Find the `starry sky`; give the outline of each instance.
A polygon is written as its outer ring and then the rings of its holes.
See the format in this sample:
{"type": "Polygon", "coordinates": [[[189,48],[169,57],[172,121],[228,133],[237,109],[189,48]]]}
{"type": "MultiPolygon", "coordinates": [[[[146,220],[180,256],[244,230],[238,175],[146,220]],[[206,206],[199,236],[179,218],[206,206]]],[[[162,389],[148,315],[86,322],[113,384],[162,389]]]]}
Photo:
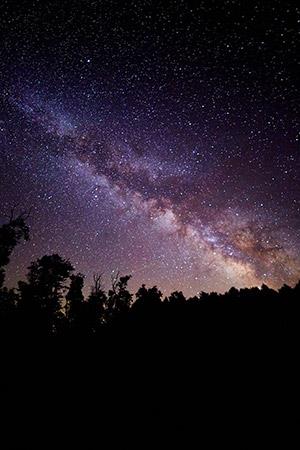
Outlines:
{"type": "Polygon", "coordinates": [[[76,270],[85,273],[88,287],[94,272],[103,272],[107,288],[112,271],[133,275],[130,287],[134,290],[143,283],[149,286],[156,284],[167,294],[176,288],[191,296],[202,290],[223,292],[233,285],[237,287],[267,284],[276,288],[285,283],[294,284],[300,277],[300,189],[298,52],[296,47],[299,37],[300,11],[289,1],[157,1],[152,0],[120,1],[2,1],[0,7],[1,42],[0,47],[0,213],[2,223],[13,205],[18,210],[30,210],[31,240],[15,248],[7,274],[7,285],[13,286],[24,277],[29,263],[42,255],[56,252],[71,260],[76,270]]]}

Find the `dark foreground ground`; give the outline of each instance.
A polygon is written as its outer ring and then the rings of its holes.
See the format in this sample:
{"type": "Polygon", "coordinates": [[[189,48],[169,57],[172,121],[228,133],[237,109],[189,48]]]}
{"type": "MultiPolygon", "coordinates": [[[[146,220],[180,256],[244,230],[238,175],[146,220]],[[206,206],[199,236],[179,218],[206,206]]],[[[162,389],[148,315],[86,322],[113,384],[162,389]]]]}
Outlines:
{"type": "Polygon", "coordinates": [[[299,430],[299,308],[294,295],[292,306],[274,305],[259,309],[247,307],[219,305],[202,307],[201,311],[186,314],[179,308],[168,319],[153,315],[131,319],[105,329],[95,336],[67,336],[42,338],[32,336],[4,337],[1,344],[1,449],[80,448],[84,449],[137,447],[172,448],[176,443],[179,448],[272,448],[275,442],[279,448],[298,448],[297,437],[299,430]]]}

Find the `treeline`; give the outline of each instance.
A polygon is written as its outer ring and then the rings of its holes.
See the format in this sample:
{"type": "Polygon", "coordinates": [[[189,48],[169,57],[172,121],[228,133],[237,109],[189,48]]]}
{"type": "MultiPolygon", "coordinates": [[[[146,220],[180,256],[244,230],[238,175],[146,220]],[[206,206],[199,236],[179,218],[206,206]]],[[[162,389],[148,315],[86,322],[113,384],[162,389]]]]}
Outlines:
{"type": "Polygon", "coordinates": [[[286,285],[276,291],[264,285],[260,288],[231,289],[224,294],[202,292],[197,296],[186,299],[182,292],[177,291],[164,298],[161,291],[155,286],[148,289],[144,284],[134,296],[128,289],[129,274],[121,277],[118,273],[112,276],[111,287],[106,293],[103,288],[100,275],[94,275],[94,283],[87,298],[83,296],[84,276],[79,273],[75,274],[72,264],[57,254],[44,256],[29,265],[26,281],[19,281],[17,290],[4,287],[5,267],[9,262],[12,251],[19,242],[29,238],[29,231],[26,221],[27,216],[23,214],[16,217],[12,214],[8,221],[0,229],[0,319],[1,333],[17,336],[94,336],[111,330],[119,332],[124,329],[150,335],[155,331],[156,335],[168,332],[190,334],[212,333],[216,329],[219,336],[224,333],[227,338],[231,335],[259,332],[267,334],[273,331],[290,333],[298,327],[300,282],[293,288],[286,285]]]}
{"type": "Polygon", "coordinates": [[[251,436],[255,442],[269,442],[269,435],[282,428],[285,421],[291,424],[298,402],[291,408],[288,403],[298,389],[299,317],[300,282],[294,287],[284,286],[276,291],[265,286],[238,290],[232,287],[226,294],[205,293],[186,299],[181,292],[174,292],[165,298],[156,286],[149,288],[143,285],[134,296],[128,289],[129,276],[114,275],[109,292],[103,290],[100,274],[94,276],[94,284],[86,299],[83,294],[84,276],[75,272],[71,263],[58,255],[45,256],[32,263],[28,269],[26,281],[19,281],[17,290],[9,290],[4,286],[5,270],[14,247],[21,241],[30,237],[25,215],[12,217],[0,229],[0,282],[1,404],[2,413],[0,442],[6,434],[7,444],[2,448],[41,448],[45,443],[54,448],[124,448],[136,440],[139,445],[152,437],[154,448],[161,440],[160,434],[166,434],[166,449],[172,436],[178,445],[178,433],[183,432],[183,448],[195,448],[187,444],[188,437],[197,442],[221,443],[237,441],[248,444],[251,436]],[[144,435],[140,441],[138,431],[144,435]],[[262,441],[262,433],[268,440],[262,441]]]}

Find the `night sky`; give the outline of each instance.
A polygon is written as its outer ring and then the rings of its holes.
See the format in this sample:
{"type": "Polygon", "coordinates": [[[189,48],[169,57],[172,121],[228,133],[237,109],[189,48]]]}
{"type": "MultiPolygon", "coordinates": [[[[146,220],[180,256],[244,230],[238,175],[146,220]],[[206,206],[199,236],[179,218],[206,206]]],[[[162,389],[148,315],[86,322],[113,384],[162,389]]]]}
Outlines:
{"type": "Polygon", "coordinates": [[[267,284],[276,288],[285,283],[293,285],[300,277],[300,186],[298,54],[296,46],[299,37],[300,11],[290,1],[150,1],[1,1],[0,12],[1,46],[0,51],[0,158],[0,213],[3,222],[13,205],[18,210],[30,210],[31,240],[16,247],[7,271],[7,285],[14,286],[23,278],[31,261],[46,254],[58,253],[71,260],[76,270],[85,273],[88,288],[94,272],[104,272],[107,289],[111,272],[116,270],[133,276],[130,286],[134,290],[144,282],[148,287],[157,284],[167,295],[171,290],[180,289],[189,296],[203,290],[224,291],[233,285],[237,287],[267,284]]]}

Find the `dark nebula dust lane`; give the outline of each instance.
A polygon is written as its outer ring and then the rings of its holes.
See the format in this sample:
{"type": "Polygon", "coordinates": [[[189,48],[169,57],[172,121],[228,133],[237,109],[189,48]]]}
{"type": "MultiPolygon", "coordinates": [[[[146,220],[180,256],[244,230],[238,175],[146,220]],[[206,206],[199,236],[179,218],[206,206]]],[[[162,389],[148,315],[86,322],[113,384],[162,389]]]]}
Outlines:
{"type": "Polygon", "coordinates": [[[94,272],[105,272],[108,284],[112,270],[133,274],[131,287],[156,284],[166,293],[179,288],[189,295],[204,290],[224,291],[233,285],[237,287],[267,284],[275,288],[285,283],[294,284],[300,277],[300,188],[298,56],[296,46],[299,35],[300,11],[290,2],[250,2],[247,6],[241,1],[199,1],[196,5],[187,1],[98,1],[52,1],[46,2],[2,2],[0,8],[1,41],[0,54],[0,158],[0,212],[2,221],[12,206],[30,211],[31,240],[15,250],[7,274],[7,284],[12,286],[25,275],[28,264],[42,255],[57,252],[70,259],[78,271],[86,274],[88,285],[94,272]]]}

